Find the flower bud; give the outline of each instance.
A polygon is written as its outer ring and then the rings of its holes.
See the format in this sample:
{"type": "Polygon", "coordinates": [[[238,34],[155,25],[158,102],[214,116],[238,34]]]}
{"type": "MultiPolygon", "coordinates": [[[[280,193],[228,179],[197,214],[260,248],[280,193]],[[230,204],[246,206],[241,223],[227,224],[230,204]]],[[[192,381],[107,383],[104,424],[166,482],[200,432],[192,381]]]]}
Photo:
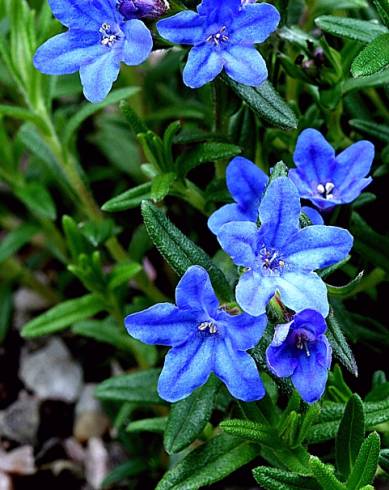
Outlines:
{"type": "Polygon", "coordinates": [[[126,19],[143,18],[152,18],[150,19],[158,18],[165,14],[169,8],[169,4],[167,0],[118,0],[117,7],[119,11],[126,19]]]}

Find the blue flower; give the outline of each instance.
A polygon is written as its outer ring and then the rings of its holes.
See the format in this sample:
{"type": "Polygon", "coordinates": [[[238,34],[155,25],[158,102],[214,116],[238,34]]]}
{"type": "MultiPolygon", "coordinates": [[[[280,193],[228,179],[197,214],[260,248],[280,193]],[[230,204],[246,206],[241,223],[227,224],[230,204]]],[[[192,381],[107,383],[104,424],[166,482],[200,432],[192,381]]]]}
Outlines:
{"type": "Polygon", "coordinates": [[[256,222],[258,218],[258,210],[259,204],[268,181],[267,175],[252,162],[242,157],[236,157],[228,165],[226,172],[227,187],[236,203],[225,205],[212,214],[208,221],[208,226],[213,233],[217,235],[221,227],[225,224],[232,221],[249,221],[256,222]]]}
{"type": "Polygon", "coordinates": [[[293,384],[304,401],[311,403],[318,401],[324,393],[329,369],[331,364],[332,350],[325,335],[327,325],[321,314],[313,310],[306,309],[295,315],[292,322],[276,326],[273,340],[266,352],[266,358],[269,369],[278,377],[290,377],[293,384]]]}
{"type": "Polygon", "coordinates": [[[125,324],[129,334],[145,343],[172,346],[166,357],[158,385],[158,392],[163,399],[174,402],[187,397],[191,392],[205,383],[212,372],[224,382],[232,395],[237,398],[246,401],[258,400],[264,396],[265,391],[253,358],[245,351],[255,346],[263,334],[267,321],[265,314],[256,318],[243,314],[232,316],[220,307],[207,273],[201,266],[191,266],[181,279],[176,289],[176,305],[165,303],[155,305],[142,312],[132,314],[126,317],[125,324]]]}
{"type": "Polygon", "coordinates": [[[172,42],[194,46],[189,53],[188,60],[183,73],[184,83],[191,88],[198,88],[211,81],[224,69],[229,76],[236,81],[247,85],[256,86],[266,80],[268,74],[264,60],[256,49],[254,44],[264,42],[276,28],[281,17],[275,7],[265,3],[259,4],[251,3],[243,6],[240,0],[203,0],[196,12],[188,10],[179,13],[171,17],[161,20],[157,24],[157,28],[161,36],[172,42]]]}
{"type": "Polygon", "coordinates": [[[313,271],[333,264],[345,258],[352,247],[353,239],[348,231],[340,228],[321,225],[314,225],[299,229],[299,217],[301,210],[299,195],[295,185],[286,177],[281,177],[274,180],[268,187],[259,207],[260,228],[253,222],[233,222],[223,225],[219,231],[218,239],[222,247],[231,257],[235,264],[244,268],[236,289],[236,300],[243,310],[252,315],[260,315],[265,312],[266,306],[274,294],[278,292],[283,303],[289,308],[297,312],[307,308],[317,309],[324,317],[329,311],[326,286],[319,276],[313,271]]]}
{"type": "Polygon", "coordinates": [[[55,17],[64,25],[70,29],[66,32],[58,35],[45,42],[37,51],[34,58],[34,65],[41,72],[51,75],[60,75],[73,73],[79,71],[84,91],[85,97],[92,102],[100,102],[106,97],[118,76],[121,62],[130,65],[137,65],[143,62],[148,56],[152,48],[152,38],[149,31],[142,21],[135,19],[126,22],[116,8],[116,0],[48,0],[55,17]]]}
{"type": "Polygon", "coordinates": [[[320,213],[315,209],[308,206],[303,206],[301,210],[302,212],[306,214],[306,215],[314,225],[320,225],[324,224],[324,221],[320,213]]]}
{"type": "Polygon", "coordinates": [[[335,157],[334,150],[319,131],[312,129],[306,129],[299,135],[294,155],[294,159],[297,169],[292,169],[288,174],[298,188],[301,197],[309,200],[320,209],[329,209],[338,204],[349,203],[356,199],[364,188],[372,181],[371,177],[366,178],[374,158],[374,145],[368,141],[360,141],[350,146],[335,157]]]}
{"type": "Polygon", "coordinates": [[[143,18],[149,18],[154,19],[159,17],[165,14],[169,8],[169,4],[167,0],[117,0],[117,7],[119,11],[126,19],[143,18]]]}

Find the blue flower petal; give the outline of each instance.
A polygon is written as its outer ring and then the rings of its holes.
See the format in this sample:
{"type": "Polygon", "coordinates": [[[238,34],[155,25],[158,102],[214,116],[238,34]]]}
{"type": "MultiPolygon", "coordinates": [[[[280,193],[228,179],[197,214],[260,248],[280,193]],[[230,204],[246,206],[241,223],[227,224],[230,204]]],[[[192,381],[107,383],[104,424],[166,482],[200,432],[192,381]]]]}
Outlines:
{"type": "Polygon", "coordinates": [[[325,320],[321,314],[317,311],[312,309],[305,309],[295,315],[293,322],[293,328],[297,329],[303,327],[308,330],[316,336],[324,334],[327,328],[325,320]]]}
{"type": "Polygon", "coordinates": [[[291,242],[284,247],[283,251],[287,264],[291,264],[294,268],[311,271],[331,265],[344,259],[352,248],[353,242],[353,237],[347,230],[337,227],[321,225],[313,225],[300,230],[291,242]]]}
{"type": "Polygon", "coordinates": [[[206,37],[204,29],[204,19],[197,13],[190,10],[185,10],[173,16],[158,21],[156,25],[160,35],[171,42],[179,44],[192,44],[194,45],[201,41],[206,42],[206,37]]]}
{"type": "Polygon", "coordinates": [[[261,276],[258,272],[250,271],[245,273],[240,278],[236,290],[236,299],[241,308],[250,315],[257,316],[264,314],[268,303],[276,291],[277,286],[272,277],[261,276]]]}
{"type": "Polygon", "coordinates": [[[301,209],[299,196],[296,186],[286,177],[281,177],[274,180],[267,189],[259,207],[259,218],[262,225],[266,227],[266,232],[263,237],[267,246],[271,246],[277,248],[281,248],[290,240],[291,236],[297,232],[299,228],[299,217],[301,209]]]}
{"type": "Polygon", "coordinates": [[[328,365],[326,364],[327,360],[331,357],[329,344],[325,341],[318,341],[311,347],[309,356],[305,355],[299,356],[299,362],[297,367],[291,378],[292,382],[304,401],[308,403],[313,403],[319,400],[325,391],[326,382],[328,377],[328,365]]]}
{"type": "MultiPolygon", "coordinates": [[[[269,346],[266,351],[266,361],[269,368],[276,376],[281,377],[290,377],[295,371],[298,365],[298,358],[296,355],[296,350],[295,346],[290,345],[287,341],[280,345],[276,345],[272,342],[269,346]]],[[[276,326],[276,330],[281,327],[276,326]]]]}
{"type": "Polygon", "coordinates": [[[159,303],[143,311],[134,313],[125,317],[125,326],[129,334],[135,338],[147,344],[155,344],[169,346],[179,345],[195,332],[197,332],[196,313],[189,311],[185,311],[179,310],[176,306],[169,303],[159,303]]]}
{"type": "Polygon", "coordinates": [[[104,20],[101,20],[101,15],[98,10],[96,10],[90,2],[85,0],[48,0],[53,15],[65,26],[73,29],[92,30],[98,30],[104,20]]]}
{"type": "Polygon", "coordinates": [[[339,188],[340,189],[346,189],[354,182],[366,177],[370,170],[374,158],[375,150],[374,146],[371,142],[363,140],[353,144],[340,153],[336,158],[336,164],[334,175],[334,180],[339,188]]]}
{"type": "Polygon", "coordinates": [[[205,338],[200,335],[195,334],[185,343],[179,346],[171,348],[166,356],[164,366],[161,373],[158,384],[158,392],[161,397],[170,402],[176,402],[188,396],[197,388],[203,385],[207,380],[213,369],[214,364],[215,346],[217,340],[216,336],[205,338]]]}
{"type": "Polygon", "coordinates": [[[235,19],[234,19],[232,32],[230,36],[231,41],[235,43],[261,43],[267,39],[271,33],[275,31],[280,21],[280,15],[277,9],[272,5],[265,3],[255,4],[247,5],[235,19]]]}
{"type": "Polygon", "coordinates": [[[301,210],[301,211],[305,213],[308,218],[309,218],[313,225],[324,225],[324,221],[320,213],[315,209],[308,206],[303,206],[301,210]]]}
{"type": "Polygon", "coordinates": [[[153,46],[153,42],[151,34],[149,30],[143,22],[137,19],[133,19],[126,22],[123,29],[125,34],[125,39],[123,47],[122,61],[128,65],[138,65],[144,62],[148,58],[153,46]]]}
{"type": "Polygon", "coordinates": [[[324,184],[331,181],[336,164],[335,161],[335,153],[333,148],[326,140],[320,132],[314,129],[306,129],[299,135],[294,154],[294,161],[299,171],[299,173],[312,189],[316,189],[318,184],[324,184]]]}
{"type": "Polygon", "coordinates": [[[373,180],[370,176],[367,178],[361,179],[357,181],[350,183],[349,187],[341,190],[342,202],[345,203],[349,203],[353,201],[361,194],[362,190],[366,188],[373,180]]]}
{"type": "Polygon", "coordinates": [[[200,15],[207,15],[213,11],[219,11],[223,9],[228,9],[234,12],[238,11],[241,7],[241,0],[203,0],[197,9],[200,15]]]}
{"type": "Polygon", "coordinates": [[[244,352],[234,350],[229,341],[217,343],[214,372],[225,384],[230,392],[234,397],[247,402],[258,400],[262,398],[265,394],[265,390],[257,369],[254,359],[248,354],[244,352]]]}
{"type": "Polygon", "coordinates": [[[81,65],[91,63],[98,57],[105,53],[105,47],[100,44],[100,33],[74,30],[66,32],[58,35],[46,41],[43,45],[39,47],[34,57],[34,66],[43,73],[51,75],[58,75],[74,73],[79,70],[81,65]]]}
{"type": "Polygon", "coordinates": [[[221,310],[217,319],[216,318],[216,323],[224,326],[224,330],[232,345],[235,350],[245,351],[256,346],[263,334],[267,324],[267,319],[266,315],[254,317],[245,313],[242,313],[238,315],[231,315],[222,310],[221,310]]]}
{"type": "Polygon", "coordinates": [[[254,208],[258,206],[268,181],[268,176],[250,160],[242,157],[235,157],[229,164],[226,170],[226,174],[227,186],[235,201],[244,208],[254,208]]]}
{"type": "Polygon", "coordinates": [[[252,210],[243,210],[239,205],[235,204],[228,204],[223,206],[212,214],[208,220],[208,226],[211,231],[216,235],[218,234],[222,226],[228,223],[235,221],[251,221],[256,222],[258,211],[254,209],[252,210]]]}
{"type": "Polygon", "coordinates": [[[255,223],[249,222],[230,222],[221,227],[218,234],[218,240],[224,250],[232,259],[235,264],[241,266],[250,267],[255,263],[258,235],[258,229],[255,223]]]}
{"type": "Polygon", "coordinates": [[[183,71],[183,80],[186,85],[191,88],[198,88],[213,80],[218,75],[219,75],[223,68],[223,60],[219,51],[214,49],[213,45],[208,43],[192,48],[189,53],[187,62],[183,71]]]}
{"type": "Polygon", "coordinates": [[[95,61],[80,67],[80,76],[85,97],[92,103],[98,103],[105,99],[111,89],[113,84],[118,77],[120,68],[120,60],[115,49],[107,48],[107,52],[103,55],[95,59],[95,61]]]}
{"type": "Polygon", "coordinates": [[[223,51],[224,68],[228,76],[237,82],[252,86],[258,86],[266,80],[268,76],[268,71],[264,60],[255,47],[238,45],[230,43],[223,51]]]}
{"type": "Polygon", "coordinates": [[[281,276],[275,277],[276,286],[280,293],[281,301],[289,308],[297,312],[306,309],[314,309],[318,311],[325,317],[328,315],[329,309],[326,286],[322,279],[314,273],[292,272],[286,272],[281,276]]]}
{"type": "MultiPolygon", "coordinates": [[[[176,289],[176,303],[179,308],[183,310],[188,310],[194,312],[204,312],[212,316],[214,315],[218,307],[219,303],[214,291],[208,274],[206,270],[199,266],[190,266],[179,282],[176,289]]],[[[201,321],[208,321],[208,318],[205,318],[201,321]]]]}

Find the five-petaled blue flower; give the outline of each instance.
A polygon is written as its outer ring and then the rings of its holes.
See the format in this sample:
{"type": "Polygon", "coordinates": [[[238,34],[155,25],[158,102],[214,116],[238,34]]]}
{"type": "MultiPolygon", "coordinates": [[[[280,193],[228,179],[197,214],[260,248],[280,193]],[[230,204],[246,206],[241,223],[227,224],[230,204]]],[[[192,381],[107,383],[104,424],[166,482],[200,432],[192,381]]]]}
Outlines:
{"type": "Polygon", "coordinates": [[[292,322],[276,326],[273,340],[267,349],[266,354],[267,363],[271,371],[278,377],[290,377],[293,384],[304,401],[311,403],[318,401],[324,392],[331,362],[332,350],[325,335],[327,326],[323,317],[317,311],[306,309],[295,315],[292,322]]]}
{"type": "Polygon", "coordinates": [[[258,4],[254,3],[242,4],[240,0],[203,0],[196,12],[187,10],[165,19],[160,20],[157,24],[157,28],[161,36],[172,42],[177,43],[192,45],[183,74],[184,83],[191,88],[198,88],[211,81],[224,69],[229,76],[236,81],[247,85],[256,86],[262,83],[267,77],[267,69],[263,59],[253,44],[264,42],[276,28],[280,19],[279,12],[272,5],[264,3],[258,4]]]}
{"type": "Polygon", "coordinates": [[[267,189],[259,207],[260,228],[253,222],[231,222],[222,226],[218,234],[218,239],[222,247],[231,257],[235,264],[244,268],[236,289],[236,300],[243,310],[252,315],[259,315],[263,314],[269,301],[276,292],[280,293],[281,300],[287,307],[297,312],[307,308],[317,309],[323,316],[327,316],[329,310],[326,286],[320,277],[313,271],[328,266],[345,258],[352,247],[353,239],[347,230],[332,226],[314,225],[299,229],[299,217],[301,210],[299,195],[295,185],[286,177],[281,177],[274,180],[267,189]]]}
{"type": "Polygon", "coordinates": [[[349,203],[356,199],[364,188],[372,181],[371,177],[366,178],[374,158],[374,145],[368,141],[360,141],[353,144],[336,156],[334,150],[319,131],[312,129],[306,129],[299,136],[294,154],[294,161],[297,168],[290,171],[289,175],[299,190],[301,197],[309,200],[322,210],[331,208],[338,204],[349,203]]]}
{"type": "MultiPolygon", "coordinates": [[[[236,203],[226,204],[212,214],[208,221],[208,226],[213,233],[217,235],[221,227],[225,224],[234,221],[251,221],[256,223],[258,219],[258,210],[261,199],[269,179],[267,175],[252,162],[246,158],[240,157],[236,157],[227,165],[226,174],[227,187],[236,203]]],[[[313,224],[324,224],[321,215],[314,209],[303,205],[302,211],[306,214],[313,224]]]]}
{"type": "Polygon", "coordinates": [[[58,35],[45,42],[37,51],[34,58],[34,64],[37,69],[45,74],[56,75],[70,74],[79,71],[85,96],[90,102],[98,102],[104,100],[118,76],[121,62],[130,65],[137,65],[143,62],[149,55],[152,48],[152,38],[150,32],[142,21],[135,19],[126,21],[118,10],[116,0],[49,0],[50,6],[55,17],[64,25],[70,29],[66,32],[58,35]]]}
{"type": "Polygon", "coordinates": [[[158,392],[163,399],[174,402],[187,397],[191,392],[205,383],[213,371],[224,382],[232,395],[237,398],[246,401],[258,400],[264,396],[265,391],[254,360],[246,351],[256,345],[260,339],[268,321],[265,315],[256,318],[243,313],[239,315],[231,315],[220,307],[207,273],[202,267],[192,266],[185,272],[176,289],[176,305],[165,303],[155,305],[144,311],[126,316],[125,325],[130,335],[146,343],[172,346],[166,357],[158,385],[158,392]]]}

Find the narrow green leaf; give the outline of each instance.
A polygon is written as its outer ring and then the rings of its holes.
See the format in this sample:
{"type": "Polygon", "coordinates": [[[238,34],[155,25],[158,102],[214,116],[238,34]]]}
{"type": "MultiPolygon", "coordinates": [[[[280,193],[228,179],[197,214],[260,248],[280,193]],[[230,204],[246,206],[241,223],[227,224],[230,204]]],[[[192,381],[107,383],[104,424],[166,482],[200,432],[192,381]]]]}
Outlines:
{"type": "Polygon", "coordinates": [[[387,449],[383,449],[380,451],[379,462],[380,467],[387,473],[389,474],[389,448],[387,449]]]}
{"type": "Polygon", "coordinates": [[[343,95],[344,95],[351,91],[356,90],[360,90],[373,87],[378,87],[389,83],[389,69],[385,69],[372,75],[356,78],[351,78],[347,80],[343,83],[342,89],[343,95]]]}
{"type": "Polygon", "coordinates": [[[234,81],[226,75],[222,75],[222,79],[260,118],[279,128],[289,130],[297,128],[298,122],[295,114],[292,110],[268,81],[266,81],[257,87],[252,87],[238,83],[234,81]]]}
{"type": "Polygon", "coordinates": [[[347,479],[353,467],[364,439],[365,429],[365,420],[364,409],[362,401],[358,395],[354,394],[349,400],[346,405],[345,411],[343,415],[335,441],[335,446],[337,469],[343,475],[344,479],[347,479]]]}
{"type": "Polygon", "coordinates": [[[380,437],[376,432],[372,432],[363,443],[360,450],[352,471],[347,481],[347,490],[357,490],[364,486],[372,483],[377,469],[380,449],[380,437]]]}
{"type": "Polygon", "coordinates": [[[77,262],[80,255],[89,251],[90,248],[85,238],[82,234],[76,223],[72,217],[65,215],[62,218],[62,225],[66,239],[68,247],[70,251],[73,261],[77,262]]]}
{"type": "Polygon", "coordinates": [[[109,488],[113,488],[113,485],[117,484],[123,480],[133,477],[146,470],[147,466],[146,462],[140,458],[132,458],[131,460],[120,465],[115,468],[106,476],[101,484],[101,489],[109,488]]]}
{"type": "Polygon", "coordinates": [[[224,143],[213,142],[209,143],[198,144],[194,149],[179,156],[176,162],[177,170],[181,176],[185,176],[190,170],[200,165],[205,163],[219,161],[217,160],[229,159],[240,154],[241,152],[241,148],[235,145],[224,143]]]}
{"type": "Polygon", "coordinates": [[[347,17],[343,17],[328,15],[324,15],[315,19],[316,25],[322,30],[336,36],[359,41],[366,44],[372,41],[378,36],[389,31],[382,25],[371,22],[347,17]]]}
{"type": "Polygon", "coordinates": [[[246,420],[234,419],[226,420],[220,423],[220,427],[228,434],[268,446],[276,448],[280,448],[281,442],[275,430],[268,425],[259,424],[259,423],[246,420]]]}
{"type": "Polygon", "coordinates": [[[121,402],[129,402],[155,404],[167,404],[158,396],[157,389],[157,384],[160,373],[160,369],[147,369],[149,370],[140,371],[129,374],[112,377],[99,384],[96,390],[96,397],[102,400],[107,400],[121,402]]]}
{"type": "Polygon", "coordinates": [[[354,376],[358,376],[358,368],[353,354],[338,322],[333,309],[330,309],[330,313],[327,319],[327,323],[328,327],[327,334],[328,339],[333,349],[335,355],[338,359],[354,376]]]}
{"type": "Polygon", "coordinates": [[[276,468],[272,468],[265,466],[261,466],[253,469],[253,475],[258,484],[265,490],[317,490],[317,483],[313,478],[300,475],[276,468]]]}
{"type": "Polygon", "coordinates": [[[389,28],[389,0],[373,0],[373,3],[384,25],[389,28]]]}
{"type": "Polygon", "coordinates": [[[142,201],[142,213],[147,231],[153,242],[161,254],[176,272],[180,276],[184,274],[189,267],[196,264],[205,268],[208,272],[217,293],[225,300],[230,300],[232,296],[230,287],[223,273],[212,261],[209,256],[182,233],[179,229],[175,227],[165,215],[156,207],[147,201],[142,201]]]}
{"type": "Polygon", "coordinates": [[[333,468],[321,462],[319,458],[315,456],[311,456],[309,462],[310,467],[315,478],[322,488],[324,490],[344,490],[347,488],[335,477],[334,473],[333,468]]]}
{"type": "Polygon", "coordinates": [[[29,243],[32,237],[37,234],[38,230],[37,226],[28,223],[24,223],[18,228],[10,232],[1,240],[0,245],[0,263],[4,262],[7,259],[13,255],[21,248],[26,244],[29,243]]]}
{"type": "Polygon", "coordinates": [[[212,414],[216,392],[220,384],[217,378],[212,376],[206,384],[192,393],[189,397],[173,405],[168,420],[164,437],[164,444],[166,451],[170,454],[177,453],[191,444],[204,429],[212,414]]]}
{"type": "Polygon", "coordinates": [[[115,265],[109,275],[108,288],[112,290],[123,285],[127,283],[134,277],[142,270],[142,266],[135,262],[124,262],[115,265]]]}
{"type": "Polygon", "coordinates": [[[47,131],[47,127],[40,117],[36,115],[30,110],[22,108],[17,106],[7,105],[0,104],[0,116],[8,116],[13,118],[31,122],[37,126],[44,131],[47,131]]]}
{"type": "Polygon", "coordinates": [[[351,66],[351,72],[354,77],[358,77],[371,75],[385,68],[389,65],[389,33],[380,35],[376,38],[360,52],[354,60],[351,66]]]}
{"type": "Polygon", "coordinates": [[[101,209],[107,212],[118,212],[137,207],[141,204],[142,201],[151,197],[151,189],[152,185],[151,182],[147,182],[131,189],[111,199],[104,204],[101,209]]]}
{"type": "Polygon", "coordinates": [[[136,135],[142,133],[146,133],[149,129],[143,121],[132,108],[129,103],[125,100],[121,100],[119,106],[120,109],[126,118],[129,124],[133,130],[136,135]]]}
{"type": "Polygon", "coordinates": [[[56,220],[56,208],[53,200],[47,189],[43,185],[38,182],[32,182],[27,184],[23,188],[16,191],[16,194],[29,209],[36,215],[44,219],[56,220]]]}
{"type": "Polygon", "coordinates": [[[0,285],[0,306],[1,304],[0,312],[0,345],[3,343],[12,324],[11,319],[12,308],[13,304],[12,291],[10,287],[6,284],[2,284],[4,285],[0,285]]]}
{"type": "Polygon", "coordinates": [[[138,432],[145,432],[162,433],[165,431],[168,419],[168,417],[154,417],[151,418],[133,421],[128,424],[126,431],[131,433],[138,432]]]}
{"type": "Polygon", "coordinates": [[[328,284],[327,285],[327,289],[329,293],[330,294],[334,296],[340,297],[340,298],[352,295],[357,289],[359,284],[364,276],[364,272],[362,270],[354,279],[347,284],[343,286],[337,287],[339,286],[332,286],[328,284]]]}
{"type": "Polygon", "coordinates": [[[153,179],[152,183],[150,196],[152,200],[157,202],[163,199],[169,193],[171,186],[176,178],[176,174],[172,172],[162,174],[158,175],[153,179]]]}
{"type": "Polygon", "coordinates": [[[23,328],[21,335],[26,338],[32,338],[55,333],[61,331],[77,322],[93,316],[97,313],[105,309],[104,303],[98,295],[90,294],[79,298],[65,301],[60,304],[55,306],[46,312],[27,323],[23,328]]]}
{"type": "Polygon", "coordinates": [[[69,119],[64,129],[63,136],[63,145],[68,145],[72,137],[81,124],[89,117],[98,111],[110,105],[132,96],[140,91],[140,87],[128,87],[114,90],[104,99],[104,101],[97,104],[85,103],[77,113],[69,119]]]}
{"type": "Polygon", "coordinates": [[[389,143],[389,126],[359,119],[353,119],[349,121],[350,126],[360,131],[364,134],[374,137],[385,143],[389,143]]]}
{"type": "Polygon", "coordinates": [[[224,434],[215,437],[203,445],[192,451],[172,469],[167,472],[157,486],[155,490],[196,490],[221,480],[230,474],[251,461],[258,455],[258,448],[231,436],[224,434]]]}

